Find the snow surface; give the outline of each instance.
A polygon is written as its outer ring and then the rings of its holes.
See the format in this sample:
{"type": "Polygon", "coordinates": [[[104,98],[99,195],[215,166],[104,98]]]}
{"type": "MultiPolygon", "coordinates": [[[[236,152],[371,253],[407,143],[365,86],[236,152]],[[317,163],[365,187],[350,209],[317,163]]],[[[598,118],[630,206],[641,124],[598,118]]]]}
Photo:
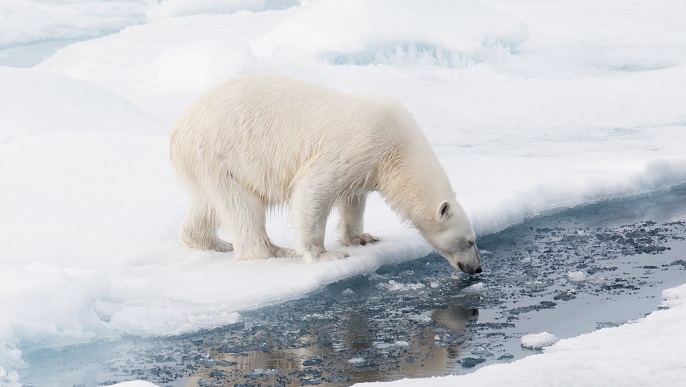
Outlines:
{"type": "MultiPolygon", "coordinates": [[[[180,1],[33,1],[0,3],[0,62],[5,63],[40,63],[31,68],[0,67],[0,306],[0,384],[20,385],[18,370],[29,366],[22,357],[23,350],[115,339],[120,335],[167,336],[212,328],[240,320],[240,312],[301,297],[329,283],[422,256],[432,251],[416,232],[403,226],[378,196],[370,199],[365,221],[368,231],[384,238],[379,244],[349,249],[350,259],[308,264],[292,258],[239,263],[230,255],[184,248],[176,234],[188,203],[169,166],[167,132],[179,113],[208,87],[228,77],[248,72],[277,72],[349,92],[391,95],[403,101],[417,118],[443,164],[479,235],[494,232],[539,213],[609,198],[646,193],[686,182],[686,109],[686,10],[681,1],[635,1],[619,4],[613,0],[544,2],[532,0],[437,1],[435,8],[422,1],[308,1],[281,9],[268,1],[204,2],[180,1]]],[[[632,370],[647,380],[652,374],[660,381],[686,381],[682,357],[673,355],[683,346],[684,307],[676,306],[635,324],[559,342],[540,355],[521,360],[536,379],[573,373],[549,358],[584,369],[586,379],[607,380],[625,365],[621,360],[586,361],[587,352],[625,354],[632,370]],[[631,351],[627,346],[644,341],[662,353],[631,351]]],[[[292,246],[293,238],[286,209],[272,214],[268,228],[275,242],[292,246]]],[[[501,368],[488,366],[474,375],[494,373],[482,380],[513,381],[501,368]]],[[[328,232],[328,245],[336,247],[334,233],[328,232]]]]}

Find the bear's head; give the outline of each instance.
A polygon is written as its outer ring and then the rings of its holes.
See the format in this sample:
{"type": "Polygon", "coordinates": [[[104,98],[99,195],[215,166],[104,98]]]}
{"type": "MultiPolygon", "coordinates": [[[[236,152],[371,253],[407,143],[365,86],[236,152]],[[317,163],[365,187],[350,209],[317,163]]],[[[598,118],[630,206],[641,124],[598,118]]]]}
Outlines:
{"type": "Polygon", "coordinates": [[[461,271],[470,274],[481,273],[482,269],[478,252],[475,240],[475,235],[470,222],[464,210],[456,200],[447,200],[441,202],[430,225],[425,225],[421,230],[423,235],[433,246],[437,251],[449,261],[452,266],[461,271]]]}

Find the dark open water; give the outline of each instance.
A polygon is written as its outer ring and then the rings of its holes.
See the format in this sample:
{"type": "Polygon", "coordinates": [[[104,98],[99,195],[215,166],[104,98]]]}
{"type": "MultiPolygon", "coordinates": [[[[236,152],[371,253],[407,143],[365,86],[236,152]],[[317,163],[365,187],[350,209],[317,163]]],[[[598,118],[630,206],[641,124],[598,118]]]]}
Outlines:
{"type": "Polygon", "coordinates": [[[664,192],[630,199],[605,201],[535,218],[479,240],[485,272],[474,277],[456,273],[443,258],[433,255],[403,264],[383,267],[371,275],[355,277],[328,286],[309,297],[245,313],[238,324],[189,336],[153,340],[129,339],[25,354],[30,367],[22,372],[22,380],[37,386],[92,386],[142,378],[163,386],[237,386],[314,385],[344,386],[358,382],[467,373],[488,364],[507,362],[536,353],[521,347],[521,335],[546,331],[563,339],[641,317],[657,309],[663,289],[686,283],[686,184],[664,192]]]}

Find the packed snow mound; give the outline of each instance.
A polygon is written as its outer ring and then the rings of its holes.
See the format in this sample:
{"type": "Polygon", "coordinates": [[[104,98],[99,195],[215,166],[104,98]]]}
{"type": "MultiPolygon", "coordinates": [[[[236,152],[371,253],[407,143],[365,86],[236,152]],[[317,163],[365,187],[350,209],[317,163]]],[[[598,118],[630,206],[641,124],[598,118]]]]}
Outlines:
{"type": "Polygon", "coordinates": [[[0,145],[23,137],[58,130],[81,131],[108,131],[143,134],[163,134],[165,129],[130,102],[110,91],[83,81],[46,71],[13,68],[0,66],[0,83],[3,87],[0,97],[0,145]]]}
{"type": "Polygon", "coordinates": [[[245,45],[232,46],[220,41],[204,41],[196,43],[168,49],[153,62],[153,66],[157,71],[154,84],[163,89],[180,90],[204,90],[216,85],[219,81],[241,73],[250,68],[257,60],[250,49],[245,45]]]}
{"type": "Polygon", "coordinates": [[[261,37],[252,41],[252,47],[257,52],[265,55],[283,50],[294,50],[304,55],[326,60],[335,64],[386,64],[395,65],[418,64],[430,64],[454,67],[466,67],[479,62],[500,60],[510,49],[528,39],[528,27],[522,22],[473,0],[440,0],[432,2],[431,8],[422,0],[326,0],[309,7],[289,18],[261,37]]]}

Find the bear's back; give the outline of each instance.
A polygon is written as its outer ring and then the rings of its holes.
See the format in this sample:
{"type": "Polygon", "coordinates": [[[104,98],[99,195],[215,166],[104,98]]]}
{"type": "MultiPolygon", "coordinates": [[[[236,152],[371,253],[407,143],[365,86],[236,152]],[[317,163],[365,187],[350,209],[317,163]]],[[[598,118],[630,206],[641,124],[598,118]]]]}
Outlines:
{"type": "Polygon", "coordinates": [[[210,91],[193,104],[177,123],[172,134],[172,152],[189,152],[185,156],[189,162],[206,170],[194,173],[212,173],[210,166],[219,173],[231,175],[243,185],[257,192],[269,202],[282,203],[286,201],[291,183],[308,169],[316,167],[336,172],[342,180],[356,179],[373,173],[384,151],[408,140],[408,131],[414,131],[415,121],[398,101],[388,98],[351,95],[278,75],[252,74],[224,82],[210,91]]]}

